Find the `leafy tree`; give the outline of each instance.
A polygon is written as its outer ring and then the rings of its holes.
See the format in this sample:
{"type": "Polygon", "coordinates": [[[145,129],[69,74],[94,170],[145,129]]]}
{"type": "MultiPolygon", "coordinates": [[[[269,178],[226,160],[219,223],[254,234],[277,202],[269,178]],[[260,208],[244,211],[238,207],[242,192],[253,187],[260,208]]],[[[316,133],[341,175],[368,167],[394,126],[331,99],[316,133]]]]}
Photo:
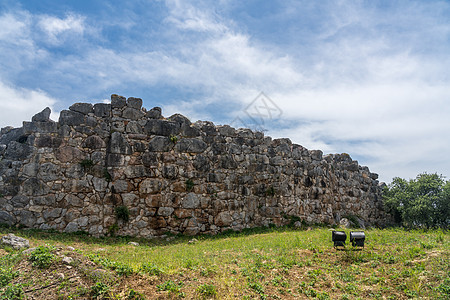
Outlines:
{"type": "Polygon", "coordinates": [[[446,182],[441,175],[424,173],[418,175],[416,178],[408,181],[404,179],[396,177],[388,187],[384,190],[384,204],[387,211],[392,214],[396,222],[408,227],[448,227],[450,223],[450,181],[446,182]]]}

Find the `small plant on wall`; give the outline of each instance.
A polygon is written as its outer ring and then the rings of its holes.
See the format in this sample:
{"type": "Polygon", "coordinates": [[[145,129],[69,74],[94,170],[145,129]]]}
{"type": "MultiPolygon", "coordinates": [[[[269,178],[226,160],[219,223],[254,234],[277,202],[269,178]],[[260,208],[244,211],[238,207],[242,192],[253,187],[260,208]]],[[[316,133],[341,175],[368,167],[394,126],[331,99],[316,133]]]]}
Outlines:
{"type": "Polygon", "coordinates": [[[275,190],[273,186],[270,187],[266,189],[268,190],[265,191],[265,195],[268,196],[274,196],[275,194],[275,190]]]}
{"type": "Polygon", "coordinates": [[[129,220],[129,211],[127,207],[125,206],[119,206],[117,207],[116,207],[115,211],[117,219],[122,220],[124,222],[128,222],[129,220]]]}
{"type": "Polygon", "coordinates": [[[169,137],[170,141],[174,144],[176,144],[177,140],[178,142],[178,137],[175,135],[171,134],[169,137]]]}
{"type": "Polygon", "coordinates": [[[103,175],[104,179],[108,182],[111,182],[112,181],[112,177],[111,175],[105,167],[103,170],[103,175]]]}
{"type": "Polygon", "coordinates": [[[186,190],[188,191],[192,191],[194,187],[194,183],[191,179],[187,179],[185,183],[186,185],[186,190]]]}
{"type": "Polygon", "coordinates": [[[85,160],[80,161],[80,165],[86,170],[86,169],[90,169],[93,165],[94,167],[94,162],[92,160],[88,159],[83,159],[85,160]]]}

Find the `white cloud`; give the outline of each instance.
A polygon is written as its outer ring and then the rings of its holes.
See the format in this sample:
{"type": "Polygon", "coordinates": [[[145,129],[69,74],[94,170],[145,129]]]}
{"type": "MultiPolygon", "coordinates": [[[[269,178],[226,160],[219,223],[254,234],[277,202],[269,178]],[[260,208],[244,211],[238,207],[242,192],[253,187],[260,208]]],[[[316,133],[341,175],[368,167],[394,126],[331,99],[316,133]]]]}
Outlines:
{"type": "MultiPolygon", "coordinates": [[[[12,126],[17,127],[22,127],[22,121],[30,121],[32,116],[41,111],[46,107],[52,108],[57,101],[49,96],[43,91],[23,89],[7,85],[0,81],[0,127],[12,126]]],[[[57,120],[58,114],[52,111],[51,119],[57,120]]]]}
{"type": "Polygon", "coordinates": [[[84,23],[85,17],[82,16],[69,14],[64,19],[52,16],[45,15],[39,16],[38,26],[46,33],[48,41],[53,44],[59,44],[69,35],[79,38],[84,33],[85,29],[85,25],[84,23]]]}
{"type": "MultiPolygon", "coordinates": [[[[450,63],[447,38],[450,32],[450,27],[436,11],[446,5],[402,5],[382,12],[376,6],[343,1],[321,7],[320,24],[311,24],[312,30],[303,23],[290,22],[300,37],[285,48],[262,38],[236,21],[218,13],[217,6],[181,1],[166,1],[169,15],[165,19],[165,27],[159,38],[168,39],[159,44],[152,39],[142,39],[137,46],[108,48],[103,43],[87,44],[74,55],[55,60],[44,60],[45,51],[36,47],[31,31],[34,18],[50,43],[57,44],[69,38],[84,35],[87,29],[86,18],[80,15],[69,14],[62,18],[51,16],[30,16],[23,18],[7,14],[0,17],[0,39],[7,40],[7,44],[0,45],[2,64],[14,70],[14,65],[24,66],[35,61],[46,62],[46,79],[55,78],[55,84],[82,89],[86,95],[95,94],[100,90],[125,89],[127,85],[151,87],[168,86],[181,91],[192,92],[190,98],[174,99],[170,105],[164,106],[166,114],[181,112],[192,119],[233,120],[247,104],[263,90],[284,111],[279,127],[270,128],[270,135],[289,137],[294,141],[309,148],[321,149],[327,152],[345,152],[360,158],[387,181],[393,176],[414,177],[418,172],[439,170],[450,177],[450,163],[440,154],[450,152],[450,143],[445,139],[450,129],[448,118],[450,111],[450,63]],[[203,108],[208,105],[215,108],[212,112],[203,108]],[[65,80],[58,81],[62,73],[65,80]]],[[[314,5],[300,5],[296,2],[291,4],[287,14],[278,17],[296,19],[300,9],[304,17],[314,5]]]]}

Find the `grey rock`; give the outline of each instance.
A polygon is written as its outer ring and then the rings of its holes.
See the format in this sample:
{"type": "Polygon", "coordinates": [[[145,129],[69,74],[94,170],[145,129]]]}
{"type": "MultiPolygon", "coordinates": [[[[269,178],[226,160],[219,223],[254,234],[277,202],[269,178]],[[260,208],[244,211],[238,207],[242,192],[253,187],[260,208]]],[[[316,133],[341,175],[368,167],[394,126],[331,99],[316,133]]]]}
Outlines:
{"type": "Polygon", "coordinates": [[[110,153],[117,154],[131,154],[131,148],[129,144],[123,135],[119,132],[114,132],[111,134],[111,138],[108,146],[110,153]]]}
{"type": "Polygon", "coordinates": [[[126,119],[133,120],[137,120],[141,119],[144,115],[145,113],[142,111],[134,108],[128,107],[126,108],[125,108],[122,114],[122,117],[126,119]]]}
{"type": "Polygon", "coordinates": [[[143,102],[141,98],[139,98],[129,97],[127,100],[127,106],[135,109],[140,110],[142,106],[143,102]]]}
{"type": "Polygon", "coordinates": [[[38,248],[35,247],[31,247],[33,248],[29,248],[27,249],[22,251],[22,254],[27,255],[31,254],[33,252],[38,248]]]}
{"type": "Polygon", "coordinates": [[[49,163],[44,163],[40,165],[38,176],[45,182],[57,180],[57,179],[61,178],[60,167],[52,163],[48,162],[49,163]]]}
{"type": "Polygon", "coordinates": [[[346,218],[342,218],[339,223],[340,225],[340,227],[347,228],[351,228],[351,222],[346,218]]]}
{"type": "Polygon", "coordinates": [[[69,223],[68,223],[64,230],[64,232],[70,233],[75,232],[79,230],[78,223],[76,222],[71,222],[69,223]]]}
{"type": "Polygon", "coordinates": [[[31,154],[32,150],[30,146],[26,144],[17,142],[15,141],[11,141],[7,146],[4,156],[5,159],[16,160],[24,160],[31,154]]]}
{"type": "Polygon", "coordinates": [[[111,106],[113,109],[116,108],[122,108],[126,106],[126,99],[125,97],[114,94],[112,94],[111,97],[111,106]]]}
{"type": "Polygon", "coordinates": [[[19,224],[23,225],[26,227],[31,228],[35,225],[36,219],[32,211],[22,210],[19,214],[20,221],[19,224]]]}
{"type": "Polygon", "coordinates": [[[218,126],[217,128],[220,134],[227,137],[234,137],[236,134],[236,130],[228,125],[224,125],[222,126],[218,126]]]}
{"type": "Polygon", "coordinates": [[[139,243],[135,242],[129,242],[128,244],[136,247],[139,246],[139,243]]]}
{"type": "Polygon", "coordinates": [[[0,144],[8,145],[11,141],[18,141],[25,133],[24,134],[24,130],[21,126],[20,128],[9,128],[9,130],[4,130],[5,128],[1,129],[5,131],[5,133],[2,133],[0,136],[0,144]]]}
{"type": "Polygon", "coordinates": [[[318,161],[322,160],[322,158],[323,152],[320,150],[312,150],[310,151],[312,159],[314,160],[318,160],[318,161]]]}
{"type": "Polygon", "coordinates": [[[165,217],[166,217],[170,216],[172,214],[174,210],[174,208],[170,207],[160,207],[158,210],[157,214],[165,217]]]}
{"type": "Polygon", "coordinates": [[[111,115],[111,104],[101,103],[96,103],[93,108],[95,117],[96,116],[102,118],[110,117],[111,115]]]}
{"type": "Polygon", "coordinates": [[[10,233],[2,237],[0,242],[4,245],[11,247],[14,249],[19,250],[25,248],[29,248],[29,242],[28,240],[14,235],[15,234],[10,233]]]}
{"type": "Polygon", "coordinates": [[[139,123],[135,121],[131,121],[127,124],[125,129],[127,133],[139,134],[143,133],[143,130],[141,125],[139,125],[139,123]]]}
{"type": "Polygon", "coordinates": [[[106,144],[102,138],[96,135],[92,136],[91,136],[85,139],[81,145],[84,148],[94,149],[98,149],[105,148],[106,146],[106,144]]]}
{"type": "Polygon", "coordinates": [[[45,109],[40,112],[36,114],[32,117],[32,122],[47,122],[51,121],[50,119],[51,109],[48,107],[45,108],[45,109]]]}
{"type": "Polygon", "coordinates": [[[8,212],[4,211],[0,211],[0,224],[5,224],[9,226],[10,226],[14,225],[15,221],[15,220],[8,212]]]}
{"type": "Polygon", "coordinates": [[[49,187],[44,183],[40,180],[36,178],[30,178],[23,183],[22,188],[22,194],[26,196],[41,196],[47,194],[49,191],[49,187]]]}
{"type": "Polygon", "coordinates": [[[121,166],[124,164],[124,158],[122,154],[117,154],[109,153],[107,156],[106,161],[107,165],[112,167],[116,167],[121,166]]]}
{"type": "Polygon", "coordinates": [[[61,216],[62,208],[54,208],[52,209],[48,209],[43,212],[43,215],[44,219],[52,219],[57,218],[61,216]]]}
{"type": "Polygon", "coordinates": [[[166,152],[170,150],[174,147],[174,143],[171,141],[169,137],[163,136],[155,136],[154,138],[150,140],[148,148],[150,152],[166,152]]]}
{"type": "Polygon", "coordinates": [[[176,123],[171,121],[163,120],[149,119],[144,127],[144,132],[145,132],[150,135],[154,135],[165,136],[175,135],[179,133],[180,128],[179,124],[176,123]]]}
{"type": "Polygon", "coordinates": [[[198,208],[200,201],[195,193],[188,193],[182,200],[181,207],[184,208],[191,209],[198,208]]]}
{"type": "Polygon", "coordinates": [[[162,119],[162,111],[160,107],[154,107],[146,113],[145,117],[151,119],[162,119]]]}
{"type": "Polygon", "coordinates": [[[186,117],[180,114],[174,114],[168,118],[168,120],[176,123],[180,125],[180,128],[183,125],[190,125],[191,123],[191,121],[186,117]]]}
{"type": "Polygon", "coordinates": [[[23,124],[23,129],[25,134],[28,134],[36,132],[41,133],[56,133],[58,130],[58,123],[55,122],[51,120],[47,121],[49,122],[28,122],[24,121],[23,124]]]}
{"type": "Polygon", "coordinates": [[[63,140],[59,137],[55,137],[47,134],[43,135],[41,135],[35,139],[34,145],[38,148],[45,148],[43,147],[52,148],[57,148],[61,145],[62,141],[63,140]]]}
{"type": "Polygon", "coordinates": [[[15,195],[11,200],[11,204],[15,207],[20,208],[24,208],[29,202],[29,198],[23,195],[15,195]]]}
{"type": "Polygon", "coordinates": [[[199,139],[193,138],[184,138],[180,140],[179,140],[175,146],[175,149],[179,152],[196,153],[200,153],[205,151],[207,147],[208,147],[206,143],[199,139]]]}
{"type": "Polygon", "coordinates": [[[85,115],[89,114],[94,112],[93,105],[89,103],[76,103],[69,107],[69,110],[81,113],[85,115]]]}
{"type": "Polygon", "coordinates": [[[63,110],[60,112],[59,121],[59,125],[61,126],[65,125],[72,126],[77,126],[83,124],[85,121],[85,115],[82,114],[78,112],[67,110],[63,110]]]}

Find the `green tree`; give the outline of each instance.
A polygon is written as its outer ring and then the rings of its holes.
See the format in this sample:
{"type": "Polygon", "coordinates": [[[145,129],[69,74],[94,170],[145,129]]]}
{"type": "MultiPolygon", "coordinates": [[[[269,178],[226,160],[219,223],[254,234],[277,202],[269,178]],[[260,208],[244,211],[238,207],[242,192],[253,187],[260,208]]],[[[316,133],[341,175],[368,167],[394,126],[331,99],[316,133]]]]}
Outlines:
{"type": "Polygon", "coordinates": [[[392,214],[396,222],[408,227],[448,227],[450,220],[449,210],[450,202],[450,182],[445,182],[442,176],[434,174],[421,173],[414,179],[408,181],[404,179],[396,177],[388,187],[384,190],[384,204],[387,211],[392,214]]]}

